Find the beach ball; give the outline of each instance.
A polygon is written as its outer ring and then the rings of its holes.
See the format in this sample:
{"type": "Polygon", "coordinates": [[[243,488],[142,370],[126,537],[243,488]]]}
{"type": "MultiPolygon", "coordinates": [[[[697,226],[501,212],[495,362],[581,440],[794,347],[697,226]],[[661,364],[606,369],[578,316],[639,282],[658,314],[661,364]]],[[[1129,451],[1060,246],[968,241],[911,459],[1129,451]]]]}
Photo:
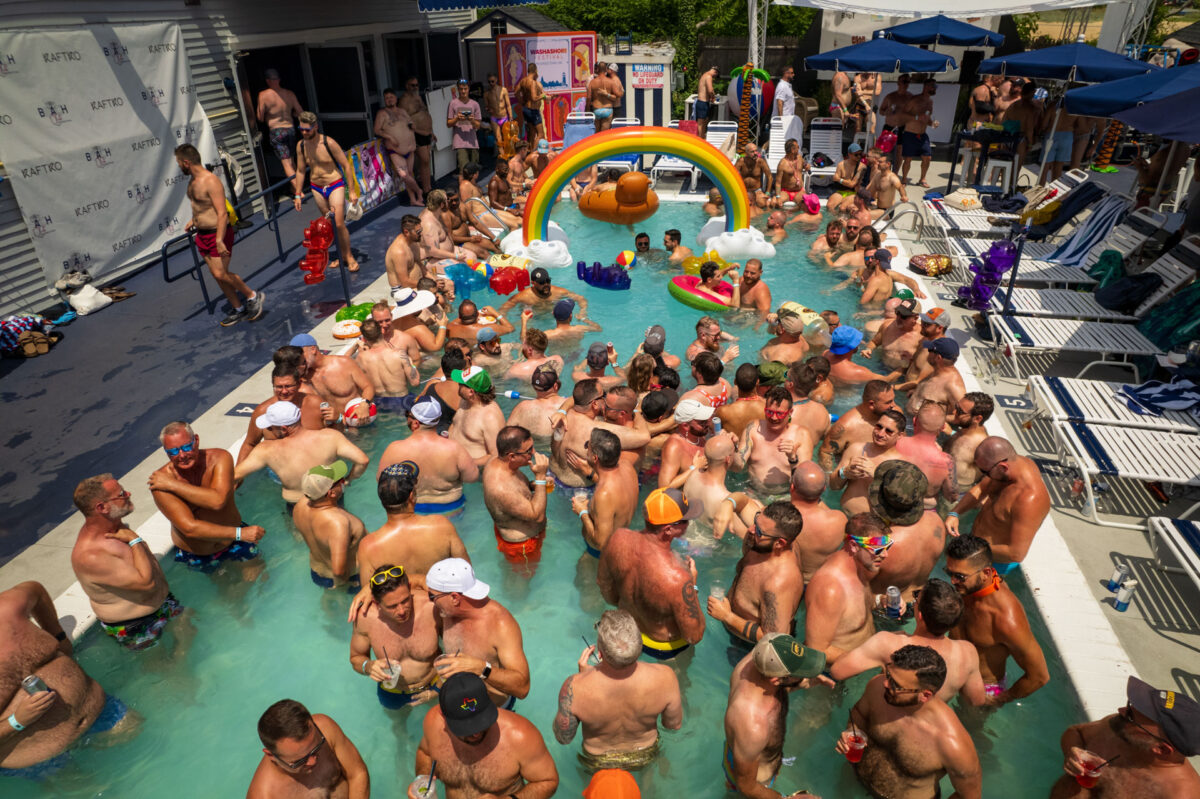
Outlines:
{"type": "MultiPolygon", "coordinates": [[[[754,118],[762,115],[765,107],[767,117],[772,107],[774,91],[774,84],[769,80],[764,81],[759,76],[751,76],[751,82],[750,116],[754,118]]],[[[730,79],[727,97],[727,105],[730,112],[735,118],[740,115],[743,84],[743,74],[740,70],[737,75],[730,79]]]]}
{"type": "Polygon", "coordinates": [[[375,404],[360,397],[351,400],[345,407],[342,421],[348,427],[365,427],[374,423],[377,415],[377,408],[375,404]]]}
{"type": "Polygon", "coordinates": [[[490,278],[494,273],[494,269],[488,262],[478,261],[470,265],[477,272],[485,277],[490,278]]]}
{"type": "Polygon", "coordinates": [[[636,266],[637,262],[637,257],[635,251],[625,250],[618,254],[615,263],[620,266],[626,269],[630,269],[636,266]]]}

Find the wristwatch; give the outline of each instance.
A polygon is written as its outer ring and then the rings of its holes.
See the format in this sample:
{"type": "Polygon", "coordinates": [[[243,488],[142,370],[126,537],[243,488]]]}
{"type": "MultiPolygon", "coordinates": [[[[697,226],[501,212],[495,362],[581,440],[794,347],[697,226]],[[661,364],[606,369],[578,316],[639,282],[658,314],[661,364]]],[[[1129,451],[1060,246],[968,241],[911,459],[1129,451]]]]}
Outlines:
{"type": "Polygon", "coordinates": [[[481,672],[480,676],[482,680],[486,681],[490,675],[492,671],[492,667],[489,662],[485,661],[485,666],[481,672]]]}

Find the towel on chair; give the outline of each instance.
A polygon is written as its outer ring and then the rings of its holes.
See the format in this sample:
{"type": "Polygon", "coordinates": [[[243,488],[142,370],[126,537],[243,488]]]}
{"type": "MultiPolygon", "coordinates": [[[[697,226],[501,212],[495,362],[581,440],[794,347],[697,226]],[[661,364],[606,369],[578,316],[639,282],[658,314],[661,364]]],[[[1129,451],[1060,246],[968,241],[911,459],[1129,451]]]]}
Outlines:
{"type": "Polygon", "coordinates": [[[1138,386],[1122,385],[1116,396],[1124,400],[1131,411],[1145,415],[1161,416],[1164,411],[1191,411],[1195,413],[1200,402],[1200,389],[1192,381],[1177,377],[1167,384],[1162,381],[1148,381],[1138,386]]]}

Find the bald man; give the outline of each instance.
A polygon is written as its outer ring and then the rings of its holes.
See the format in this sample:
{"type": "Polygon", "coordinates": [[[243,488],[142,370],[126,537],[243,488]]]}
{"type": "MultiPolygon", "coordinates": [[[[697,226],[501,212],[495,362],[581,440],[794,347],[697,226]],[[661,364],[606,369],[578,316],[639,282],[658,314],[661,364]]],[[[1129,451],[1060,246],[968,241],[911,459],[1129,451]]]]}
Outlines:
{"type": "Polygon", "coordinates": [[[702,458],[697,458],[695,464],[688,469],[682,470],[672,483],[672,487],[682,487],[690,501],[701,500],[705,510],[694,522],[712,530],[715,538],[720,538],[728,531],[740,538],[744,538],[747,527],[738,514],[750,500],[743,492],[731,492],[726,486],[726,478],[735,454],[735,439],[728,433],[716,434],[705,443],[702,458]]]}
{"type": "Polygon", "coordinates": [[[950,535],[959,535],[959,516],[976,507],[981,508],[972,528],[972,534],[988,541],[994,557],[996,570],[1003,575],[1010,572],[1024,559],[1035,535],[1050,510],[1050,498],[1037,466],[1030,458],[1018,455],[1011,443],[1002,437],[992,436],[983,440],[975,450],[974,463],[984,478],[957,503],[946,522],[950,535]]]}
{"type": "Polygon", "coordinates": [[[800,565],[803,577],[806,584],[813,574],[843,543],[847,518],[840,510],[830,508],[820,499],[827,486],[827,475],[819,465],[809,460],[800,464],[793,470],[790,486],[791,503],[802,513],[803,529],[793,543],[793,550],[800,565]]]}
{"type": "Polygon", "coordinates": [[[914,432],[912,436],[903,438],[897,442],[897,451],[907,460],[918,467],[927,479],[925,509],[936,509],[939,495],[948,503],[954,503],[960,498],[954,458],[938,444],[938,437],[945,427],[947,417],[945,409],[938,403],[930,401],[923,405],[914,417],[914,432]]]}

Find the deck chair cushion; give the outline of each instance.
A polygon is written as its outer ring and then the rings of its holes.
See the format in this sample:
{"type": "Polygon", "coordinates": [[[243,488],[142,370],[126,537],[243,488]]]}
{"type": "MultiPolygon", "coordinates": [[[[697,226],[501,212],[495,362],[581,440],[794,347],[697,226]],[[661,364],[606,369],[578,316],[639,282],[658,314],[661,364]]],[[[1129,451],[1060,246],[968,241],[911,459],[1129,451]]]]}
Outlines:
{"type": "Polygon", "coordinates": [[[1104,308],[1122,313],[1129,313],[1136,309],[1162,286],[1163,280],[1161,275],[1156,272],[1147,272],[1138,275],[1126,276],[1118,279],[1094,292],[1095,301],[1104,308]]]}

